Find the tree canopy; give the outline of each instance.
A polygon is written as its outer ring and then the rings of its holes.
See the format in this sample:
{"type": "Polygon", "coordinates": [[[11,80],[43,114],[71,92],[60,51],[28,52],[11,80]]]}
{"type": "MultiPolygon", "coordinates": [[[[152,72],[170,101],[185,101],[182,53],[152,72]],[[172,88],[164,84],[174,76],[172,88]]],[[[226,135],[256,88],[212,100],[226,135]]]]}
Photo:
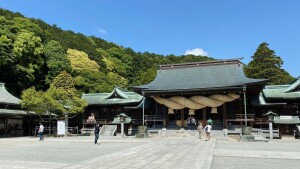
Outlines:
{"type": "MultiPolygon", "coordinates": [[[[195,62],[213,60],[213,58],[205,56],[184,55],[178,56],[171,54],[166,56],[148,52],[136,52],[130,48],[126,48],[94,36],[88,36],[68,30],[63,30],[56,25],[50,25],[39,19],[27,18],[18,13],[11,12],[0,8],[0,81],[5,82],[7,86],[10,86],[12,94],[16,96],[20,96],[22,91],[31,87],[35,87],[35,90],[45,92],[54,84],[59,84],[63,79],[58,77],[63,76],[72,77],[74,84],[74,88],[77,94],[96,92],[110,92],[116,84],[125,89],[130,90],[130,86],[143,85],[150,82],[155,78],[159,65],[165,64],[189,62],[195,62]]],[[[252,57],[253,61],[249,63],[245,70],[248,77],[259,78],[271,78],[271,84],[280,84],[289,82],[292,78],[281,66],[283,62],[280,57],[276,56],[274,51],[270,50],[267,43],[262,43],[252,57]]]]}
{"type": "Polygon", "coordinates": [[[245,69],[245,73],[247,77],[249,77],[259,79],[270,79],[269,84],[284,84],[292,82],[294,79],[290,74],[280,67],[283,65],[283,61],[280,56],[275,55],[275,52],[269,48],[269,44],[262,42],[258,47],[256,51],[253,56],[250,57],[254,60],[252,60],[245,69]]]}

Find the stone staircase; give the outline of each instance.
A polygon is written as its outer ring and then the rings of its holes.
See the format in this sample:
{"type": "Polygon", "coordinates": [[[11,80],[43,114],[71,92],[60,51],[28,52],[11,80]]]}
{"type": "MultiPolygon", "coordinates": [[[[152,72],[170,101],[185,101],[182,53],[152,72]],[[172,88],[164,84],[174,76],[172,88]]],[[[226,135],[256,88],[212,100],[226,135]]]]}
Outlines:
{"type": "Polygon", "coordinates": [[[176,121],[169,121],[167,127],[168,130],[177,130],[180,128],[176,125],[176,121]]]}
{"type": "Polygon", "coordinates": [[[158,135],[158,136],[167,137],[183,137],[194,136],[198,136],[198,134],[197,130],[159,130],[158,135]]]}
{"type": "Polygon", "coordinates": [[[104,125],[101,127],[100,134],[100,135],[105,136],[114,136],[116,135],[117,125],[104,125]]]}

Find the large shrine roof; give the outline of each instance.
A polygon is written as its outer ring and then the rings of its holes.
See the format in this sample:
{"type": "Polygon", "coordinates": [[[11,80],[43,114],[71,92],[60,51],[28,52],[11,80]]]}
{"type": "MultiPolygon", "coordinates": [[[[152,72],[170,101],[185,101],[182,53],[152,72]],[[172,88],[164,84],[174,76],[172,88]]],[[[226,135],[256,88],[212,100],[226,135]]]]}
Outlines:
{"type": "Polygon", "coordinates": [[[215,90],[235,88],[245,86],[259,84],[266,84],[268,80],[266,79],[255,79],[247,78],[244,74],[243,65],[240,61],[240,59],[232,59],[228,60],[219,60],[204,62],[196,62],[179,64],[161,65],[156,77],[153,81],[148,84],[140,86],[135,86],[131,88],[136,91],[140,93],[162,92],[171,91],[196,91],[215,90]]]}
{"type": "Polygon", "coordinates": [[[80,98],[86,101],[87,101],[88,105],[120,105],[137,104],[141,102],[143,98],[144,97],[134,92],[132,92],[126,91],[117,87],[115,87],[112,92],[108,93],[97,93],[83,94],[82,98],[80,98]]]}
{"type": "Polygon", "coordinates": [[[8,92],[5,87],[5,83],[0,83],[0,104],[7,104],[20,105],[20,99],[19,99],[8,92]]]}

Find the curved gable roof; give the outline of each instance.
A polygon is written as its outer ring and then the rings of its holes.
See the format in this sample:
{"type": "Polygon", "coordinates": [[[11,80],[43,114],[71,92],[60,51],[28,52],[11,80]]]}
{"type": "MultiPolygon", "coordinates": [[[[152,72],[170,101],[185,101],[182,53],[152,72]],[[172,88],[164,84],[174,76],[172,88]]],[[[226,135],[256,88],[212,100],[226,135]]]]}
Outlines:
{"type": "Polygon", "coordinates": [[[264,88],[262,92],[265,98],[270,101],[287,100],[300,100],[300,90],[295,90],[298,89],[300,86],[300,79],[299,77],[296,81],[291,84],[285,85],[273,85],[267,86],[264,88]]]}
{"type": "Polygon", "coordinates": [[[140,95],[134,92],[129,92],[121,89],[117,87],[115,87],[113,91],[110,93],[97,93],[83,94],[82,99],[86,101],[87,101],[88,105],[123,105],[138,104],[143,100],[143,96],[140,95]]]}
{"type": "Polygon", "coordinates": [[[20,99],[19,99],[8,92],[5,87],[5,83],[0,83],[0,103],[7,104],[21,105],[20,104],[20,99]]]}

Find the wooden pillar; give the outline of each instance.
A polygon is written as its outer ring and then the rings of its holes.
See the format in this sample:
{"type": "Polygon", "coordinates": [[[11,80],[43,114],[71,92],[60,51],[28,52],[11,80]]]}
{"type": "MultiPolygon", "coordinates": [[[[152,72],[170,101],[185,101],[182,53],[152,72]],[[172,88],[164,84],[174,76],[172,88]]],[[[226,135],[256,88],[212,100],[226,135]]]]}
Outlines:
{"type": "Polygon", "coordinates": [[[184,109],[181,109],[181,128],[184,128],[184,109]]]}
{"type": "Polygon", "coordinates": [[[227,118],[227,114],[226,103],[224,103],[223,106],[223,127],[224,129],[228,129],[227,118]]]}
{"type": "MultiPolygon", "coordinates": [[[[243,112],[243,99],[240,99],[239,104],[239,106],[238,111],[239,109],[238,114],[241,114],[242,116],[243,112]]],[[[240,127],[244,126],[243,125],[243,121],[240,121],[240,127]]]]}
{"type": "Polygon", "coordinates": [[[166,130],[167,124],[167,120],[168,114],[165,110],[167,109],[163,109],[163,128],[165,128],[166,130]]]}
{"type": "Polygon", "coordinates": [[[206,126],[207,125],[207,121],[206,114],[207,108],[206,107],[202,109],[203,119],[203,125],[206,126]]]}

